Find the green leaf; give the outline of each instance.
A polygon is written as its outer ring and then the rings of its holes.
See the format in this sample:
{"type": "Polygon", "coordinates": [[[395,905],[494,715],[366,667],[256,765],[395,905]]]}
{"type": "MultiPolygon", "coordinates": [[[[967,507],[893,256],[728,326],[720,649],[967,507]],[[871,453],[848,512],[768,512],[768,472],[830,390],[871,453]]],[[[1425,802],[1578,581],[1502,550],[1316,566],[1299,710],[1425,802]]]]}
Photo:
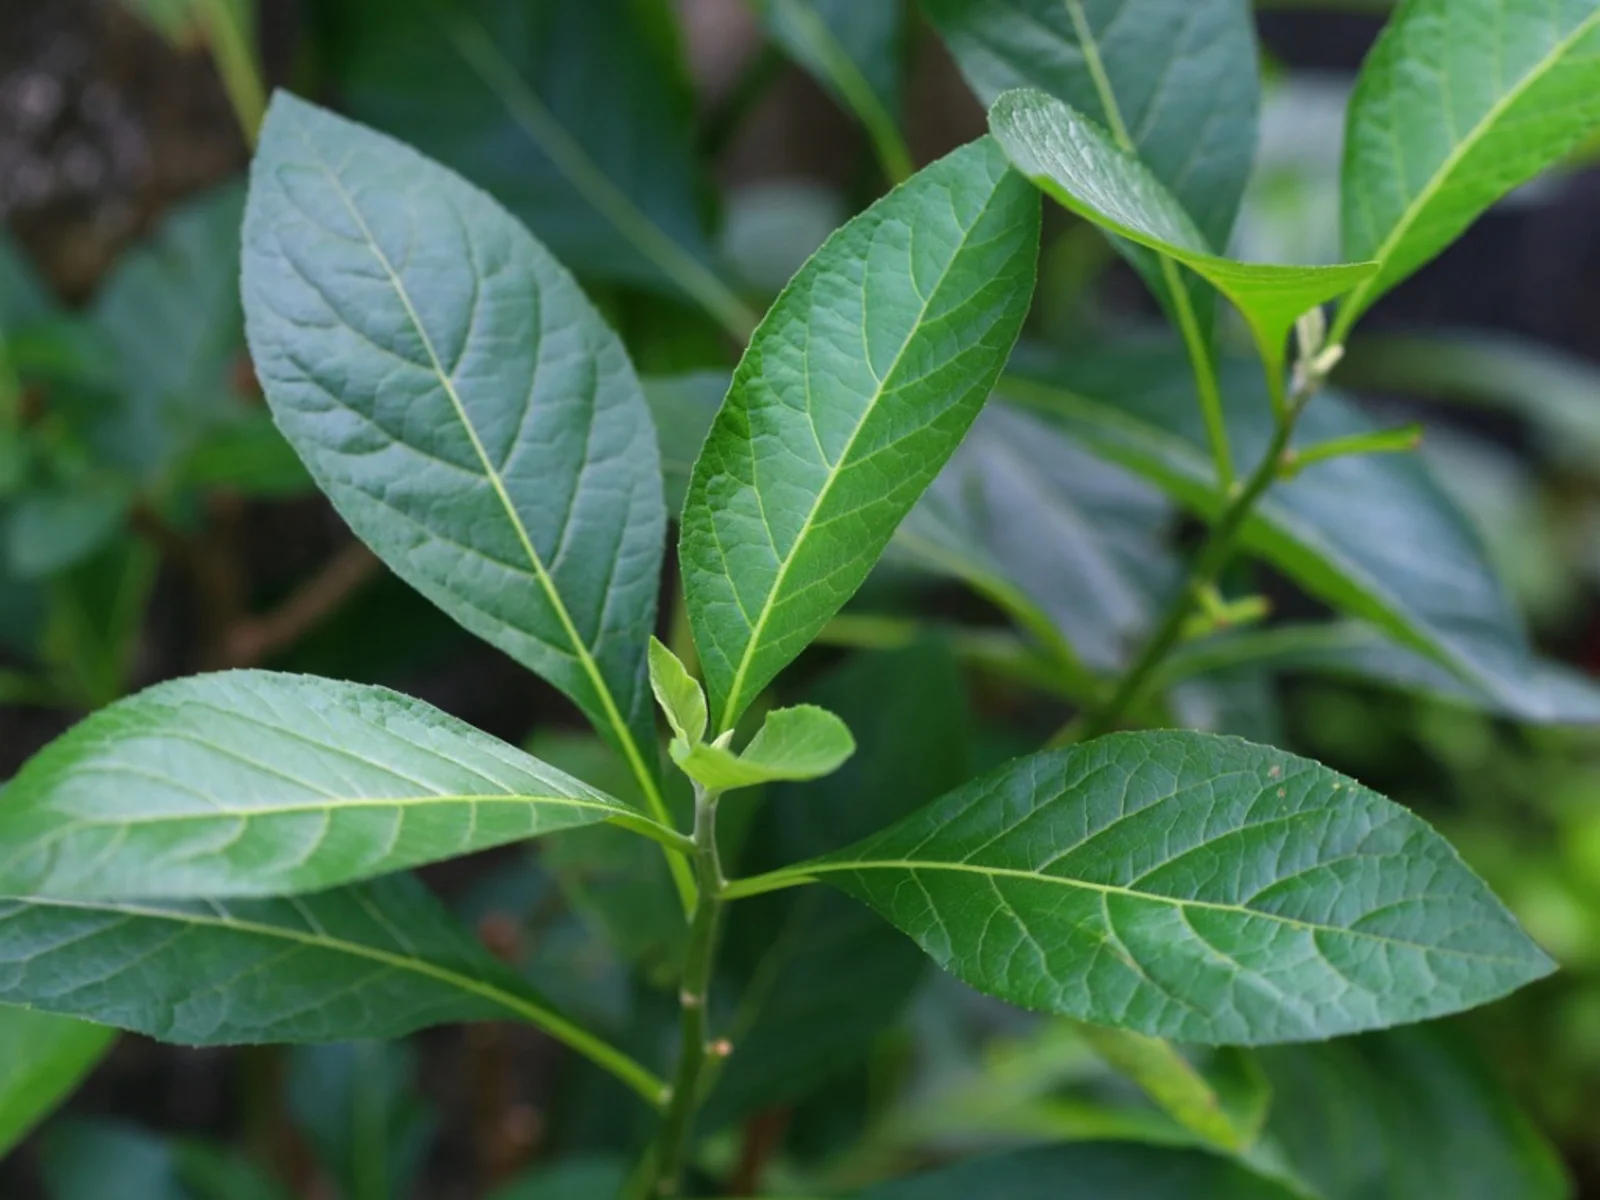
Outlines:
{"type": "Polygon", "coordinates": [[[65,571],[88,558],[114,538],[121,528],[132,499],[124,483],[108,476],[94,476],[71,485],[64,484],[26,493],[11,504],[4,521],[4,548],[10,572],[23,581],[39,579],[65,571]]]}
{"type": "Polygon", "coordinates": [[[283,900],[106,901],[0,899],[0,1001],[94,1020],[178,1044],[209,1045],[395,1038],[442,1022],[524,1020],[604,1063],[652,1103],[659,1099],[661,1082],[550,1010],[532,989],[461,930],[426,889],[410,876],[400,875],[343,889],[283,900]]]}
{"type": "Polygon", "coordinates": [[[289,1057],[284,1089],[288,1108],[301,1132],[351,1200],[412,1195],[438,1119],[418,1093],[416,1051],[407,1043],[363,1041],[294,1047],[289,1057]]]}
{"type": "Polygon", "coordinates": [[[538,1167],[492,1193],[491,1200],[612,1200],[621,1193],[626,1183],[628,1172],[626,1164],[607,1158],[577,1158],[538,1167]]]}
{"type": "Polygon", "coordinates": [[[45,284],[39,277],[15,240],[6,232],[0,232],[0,334],[8,335],[24,324],[47,317],[54,311],[55,305],[45,284]]]}
{"type": "MultiPolygon", "coordinates": [[[[701,1128],[716,1130],[752,1112],[800,1100],[860,1062],[903,1012],[928,965],[919,950],[875,913],[826,888],[753,897],[732,907],[713,1005],[726,997],[728,1017],[718,1028],[735,1046],[707,1100],[701,1128]]],[[[775,786],[766,793],[739,865],[741,873],[765,870],[837,849],[913,811],[969,777],[972,733],[965,681],[946,646],[927,641],[890,653],[858,654],[821,678],[805,698],[838,711],[859,737],[859,751],[836,773],[812,784],[775,786]]]]}
{"type": "Polygon", "coordinates": [[[1548,973],[1554,966],[1443,839],[1404,809],[1316,763],[1238,740],[1188,732],[1121,734],[1015,761],[855,846],[746,883],[753,892],[799,879],[819,878],[876,908],[943,966],[976,988],[1012,1003],[1159,1037],[1198,1043],[1254,1044],[1319,1038],[1436,1016],[1488,1002],[1548,973]]]}
{"type": "Polygon", "coordinates": [[[1374,271],[1373,265],[1299,266],[1247,263],[1220,257],[1180,203],[1136,156],[1121,148],[1112,136],[1063,102],[1035,90],[1014,90],[1000,95],[990,111],[990,129],[1017,169],[1066,207],[1103,228],[1171,258],[1195,271],[1228,297],[1250,324],[1269,369],[1279,369],[1289,332],[1302,314],[1350,290],[1374,271]]]}
{"type": "Polygon", "coordinates": [[[1248,1052],[1224,1046],[1203,1069],[1170,1043],[1128,1031],[1086,1024],[1081,1031],[1094,1049],[1110,1066],[1140,1086],[1168,1115],[1207,1144],[1227,1153],[1240,1153],[1252,1146],[1259,1136],[1271,1099],[1270,1090],[1259,1066],[1248,1052]]]}
{"type": "Polygon", "coordinates": [[[1064,101],[1109,131],[1124,130],[1127,143],[1194,220],[1208,245],[1226,247],[1253,165],[1260,86],[1252,13],[1245,0],[928,0],[922,3],[985,108],[1009,88],[1032,87],[1064,101]]]}
{"type": "Polygon", "coordinates": [[[109,1197],[135,1197],[139,1200],[287,1200],[287,1192],[243,1156],[196,1140],[165,1138],[116,1121],[75,1119],[48,1130],[40,1140],[41,1174],[51,1200],[105,1200],[109,1197]]]}
{"type": "MultiPolygon", "coordinates": [[[[1490,568],[1479,535],[1418,460],[1405,456],[1352,456],[1318,463],[1271,490],[1242,529],[1242,543],[1343,613],[1367,619],[1532,720],[1544,710],[1528,680],[1534,663],[1519,616],[1490,568]]],[[[1006,395],[1050,416],[1089,449],[1143,476],[1195,511],[1213,518],[1222,507],[1186,364],[1178,355],[1147,348],[1050,363],[1021,361],[1002,389],[1006,395]]],[[[1271,433],[1271,413],[1258,372],[1245,363],[1224,363],[1222,375],[1230,439],[1242,462],[1263,454],[1271,433]]],[[[1320,395],[1300,420],[1295,446],[1366,432],[1374,425],[1334,393],[1320,395]]]]}
{"type": "Polygon", "coordinates": [[[810,704],[772,710],[746,748],[737,754],[719,745],[690,745],[675,739],[670,754],[684,772],[710,791],[723,792],[779,781],[804,781],[818,778],[835,772],[855,751],[855,742],[846,724],[833,714],[810,704]]]}
{"type": "Polygon", "coordinates": [[[1595,0],[1411,0],[1398,10],[1364,64],[1349,106],[1342,185],[1342,232],[1346,256],[1378,261],[1379,272],[1354,292],[1343,305],[1335,330],[1340,337],[1375,300],[1440,252],[1494,202],[1566,155],[1600,125],[1600,4],[1595,0]]]}
{"type": "Polygon", "coordinates": [[[710,270],[693,145],[693,101],[670,6],[662,0],[597,0],[593,3],[530,6],[518,0],[468,0],[448,6],[410,0],[342,0],[349,36],[335,48],[335,70],[352,113],[452,167],[493,194],[576,272],[686,293],[742,336],[755,322],[743,305],[710,270]]]}
{"type": "Polygon", "coordinates": [[[290,499],[314,491],[316,486],[301,460],[266,412],[251,410],[207,434],[182,463],[177,476],[183,485],[204,490],[219,490],[253,498],[290,499]]]}
{"type": "Polygon", "coordinates": [[[652,636],[649,645],[649,666],[652,689],[676,736],[689,746],[696,746],[704,739],[708,716],[704,692],[683,664],[669,648],[652,636]]]}
{"type": "Polygon", "coordinates": [[[888,177],[897,182],[912,174],[913,163],[898,126],[904,45],[905,15],[902,0],[879,0],[865,5],[858,0],[755,0],[770,36],[824,85],[861,122],[888,177]]]}
{"type": "Polygon", "coordinates": [[[954,1166],[875,1187],[859,1194],[857,1200],[967,1200],[975,1196],[1003,1196],[1008,1200],[1199,1200],[1290,1200],[1290,1192],[1232,1162],[1195,1151],[1163,1148],[1134,1143],[1090,1142],[1035,1148],[968,1160],[954,1166]]]}
{"type": "Polygon", "coordinates": [[[0,1157],[4,1157],[37,1123],[62,1103],[109,1050],[115,1033],[106,1027],[28,1009],[0,1006],[0,1157]]]}
{"type": "Polygon", "coordinates": [[[654,622],[665,523],[658,456],[647,406],[621,345],[561,266],[489,197],[400,144],[281,93],[271,105],[254,166],[245,230],[243,289],[255,364],[279,424],[349,525],[402,577],[472,631],[553,683],[575,701],[642,777],[653,773],[654,722],[646,676],[646,639],[654,622]]]}
{"type": "Polygon", "coordinates": [[[1408,1200],[1426,1194],[1460,1200],[1562,1200],[1572,1194],[1558,1155],[1531,1121],[1458,1037],[1438,1027],[1418,1027],[1318,1045],[1275,1048],[1260,1055],[1276,1092],[1268,1133],[1298,1173],[1326,1200],[1408,1200]]]}
{"type": "Polygon", "coordinates": [[[553,831],[605,820],[644,822],[634,810],[431,707],[383,688],[248,670],[195,677],[164,683],[94,714],[32,759],[0,794],[0,895],[100,898],[280,895],[327,888],[553,831]]]}
{"type": "Polygon", "coordinates": [[[834,234],[781,294],[755,334],[694,470],[679,544],[689,613],[711,698],[714,728],[729,730],[760,690],[799,653],[864,580],[898,524],[959,443],[984,402],[1027,313],[1033,288],[1039,221],[1037,197],[1006,165],[994,141],[984,138],[925,169],[834,234]]]}
{"type": "Polygon", "coordinates": [[[709,431],[729,387],[730,377],[726,371],[700,371],[676,376],[646,378],[641,381],[657,432],[665,489],[667,511],[675,519],[681,514],[693,469],[709,431]]]}

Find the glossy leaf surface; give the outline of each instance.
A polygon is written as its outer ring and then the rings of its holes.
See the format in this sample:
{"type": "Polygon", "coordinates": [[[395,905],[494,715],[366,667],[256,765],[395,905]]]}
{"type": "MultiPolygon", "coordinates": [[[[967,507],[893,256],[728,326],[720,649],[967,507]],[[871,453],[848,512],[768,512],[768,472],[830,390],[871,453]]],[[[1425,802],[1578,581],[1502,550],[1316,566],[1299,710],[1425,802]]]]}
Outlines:
{"type": "Polygon", "coordinates": [[[834,234],[775,302],[745,353],[691,479],[680,545],[689,615],[708,685],[714,730],[729,729],[754,697],[801,650],[862,583],[898,524],[957,446],[981,407],[1018,333],[1032,296],[1039,225],[1039,199],[986,138],[925,169],[834,234]]]}
{"type": "Polygon", "coordinates": [[[780,874],[816,877],[870,904],[918,942],[941,965],[974,986],[1010,1003],[1187,1042],[1249,1044],[1319,1038],[1436,1016],[1487,1002],[1549,972],[1553,966],[1444,840],[1406,810],[1316,763],[1238,740],[1186,732],[1112,735],[1082,746],[1023,758],[956,791],[872,838],[780,874]]]}
{"type": "Polygon", "coordinates": [[[716,745],[688,745],[675,740],[670,752],[684,772],[707,788],[718,792],[782,781],[805,781],[833,773],[854,753],[855,743],[846,724],[832,713],[810,704],[772,710],[744,750],[738,753],[716,745]]]}
{"type": "Polygon", "coordinates": [[[1411,0],[1395,13],[1364,65],[1349,107],[1342,185],[1342,231],[1346,257],[1379,261],[1380,271],[1348,299],[1340,323],[1349,323],[1385,292],[1440,252],[1496,200],[1565,156],[1600,125],[1600,4],[1594,0],[1411,0]]]}
{"type": "Polygon", "coordinates": [[[665,523],[657,449],[647,407],[623,348],[562,267],[497,204],[456,176],[390,139],[282,94],[273,101],[255,160],[245,231],[243,286],[252,352],[275,417],[346,521],[401,576],[473,632],[560,687],[643,772],[653,727],[644,646],[653,625],[665,523]]]}
{"type": "Polygon", "coordinates": [[[1223,292],[1248,320],[1269,363],[1280,360],[1284,343],[1297,318],[1309,310],[1348,291],[1375,270],[1371,265],[1305,266],[1247,263],[1218,256],[1176,198],[1140,160],[1117,145],[1112,136],[1063,102],[1031,89],[1002,93],[990,111],[990,129],[1017,169],[1066,207],[1107,230],[1185,264],[1223,292]]]}
{"type": "Polygon", "coordinates": [[[1208,245],[1226,247],[1252,167],[1259,88],[1257,55],[1250,6],[1242,0],[986,0],[923,0],[923,7],[950,48],[963,74],[986,107],[1009,88],[1032,87],[1062,100],[1110,131],[1123,128],[1139,157],[1193,218],[1208,245]]]}
{"type": "Polygon", "coordinates": [[[108,1028],[44,1012],[22,1008],[0,1007],[0,1157],[4,1157],[34,1126],[60,1104],[109,1050],[115,1033],[108,1028]]]}
{"type": "Polygon", "coordinates": [[[386,689],[251,670],[196,677],[165,683],[94,714],[29,762],[0,794],[0,895],[106,898],[273,895],[319,890],[573,826],[638,815],[632,809],[431,707],[386,689]]]}

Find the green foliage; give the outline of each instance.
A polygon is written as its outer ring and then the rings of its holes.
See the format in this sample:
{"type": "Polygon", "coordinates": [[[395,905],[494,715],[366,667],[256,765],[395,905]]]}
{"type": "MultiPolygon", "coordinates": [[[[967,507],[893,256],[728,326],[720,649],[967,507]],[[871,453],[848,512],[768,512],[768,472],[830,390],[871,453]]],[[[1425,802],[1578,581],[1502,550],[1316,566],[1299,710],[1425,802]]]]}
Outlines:
{"type": "Polygon", "coordinates": [[[28,1009],[4,1007],[0,1009],[0,1105],[0,1156],[8,1153],[28,1133],[31,1127],[76,1087],[110,1048],[114,1033],[106,1027],[28,1009]]]}

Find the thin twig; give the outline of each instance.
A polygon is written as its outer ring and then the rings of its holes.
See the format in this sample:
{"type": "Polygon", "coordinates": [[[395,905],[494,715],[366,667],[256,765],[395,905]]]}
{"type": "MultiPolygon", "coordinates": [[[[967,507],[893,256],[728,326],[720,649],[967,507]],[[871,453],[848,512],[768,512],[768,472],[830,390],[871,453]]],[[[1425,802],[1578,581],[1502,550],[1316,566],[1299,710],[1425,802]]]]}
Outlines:
{"type": "Polygon", "coordinates": [[[222,651],[225,665],[236,668],[252,666],[293,645],[308,632],[322,623],[368,583],[381,574],[382,562],[362,543],[352,542],[332,557],[318,573],[299,587],[278,607],[269,613],[236,621],[226,635],[222,651]]]}

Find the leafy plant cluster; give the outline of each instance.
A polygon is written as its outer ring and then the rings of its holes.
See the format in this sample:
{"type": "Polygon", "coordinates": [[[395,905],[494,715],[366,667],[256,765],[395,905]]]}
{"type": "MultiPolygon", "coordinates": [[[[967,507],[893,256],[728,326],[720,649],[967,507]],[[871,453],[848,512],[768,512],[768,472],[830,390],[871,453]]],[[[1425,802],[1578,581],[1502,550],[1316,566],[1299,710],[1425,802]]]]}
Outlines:
{"type": "MultiPolygon", "coordinates": [[[[123,692],[154,559],[119,529],[203,530],[208,486],[279,495],[313,481],[363,544],[424,598],[565,695],[595,733],[512,745],[386,687],[254,669],[175,679],[100,708],[24,765],[0,797],[0,1028],[21,1067],[0,1106],[0,1135],[26,1127],[100,1055],[113,1027],[191,1046],[395,1039],[444,1022],[523,1021],[570,1049],[610,1118],[603,1155],[527,1181],[527,1195],[848,1194],[865,1197],[1563,1195],[1560,1167],[1449,1034],[1405,1026],[1488,1004],[1548,974],[1555,965],[1442,836],[1407,808],[1275,742],[1233,709],[1272,703],[1264,679],[1290,669],[1430,695],[1530,726],[1594,723],[1600,695],[1586,678],[1540,659],[1469,518],[1415,456],[1416,430],[1379,427],[1329,384],[1369,309],[1509,192],[1574,151],[1600,128],[1600,5],[1593,0],[1403,0],[1367,60],[1347,108],[1339,264],[1260,263],[1227,253],[1253,163],[1260,84],[1252,10],[1240,0],[925,0],[921,10],[988,111],[988,134],[915,171],[898,126],[900,6],[770,0],[755,6],[771,38],[859,117],[892,189],[829,235],[762,312],[724,277],[704,227],[675,29],[665,4],[366,6],[322,11],[345,117],[283,91],[267,107],[247,186],[183,214],[79,316],[55,313],[19,268],[7,268],[6,571],[122,614],[98,660],[50,625],[32,639],[45,686],[86,705],[123,692]],[[498,959],[411,870],[525,840],[618,966],[614,997],[543,942],[520,963],[498,959]],[[958,1092],[888,1108],[846,1094],[924,979],[930,958],[976,1021],[1012,1007],[1046,1015],[958,1092]],[[1041,335],[1034,302],[1044,215],[1098,230],[1144,281],[1175,336],[1062,341],[1041,335]],[[735,1163],[726,1131],[816,1097],[845,1111],[821,1155],[735,1163]],[[743,347],[734,370],[638,374],[633,359],[674,359],[629,317],[653,293],[696,345],[743,347]],[[930,578],[964,585],[1005,622],[932,619],[900,598],[930,578]],[[1263,563],[1330,610],[1328,619],[1271,622],[1246,564],[1263,563]],[[234,229],[250,358],[273,424],[239,392],[230,328],[234,229]],[[999,685],[1017,718],[994,744],[975,745],[965,677],[999,685]],[[1051,1098],[1096,1061],[1148,1100],[1094,1107],[1051,1098]],[[915,1151],[999,1133],[1031,1145],[914,1174],[915,1151]],[[816,644],[863,651],[820,675],[790,670],[816,644]],[[1474,1131],[1466,1157],[1428,1151],[1437,1127],[1474,1131]],[[1177,536],[1179,509],[1204,528],[1193,543],[1177,536]],[[56,354],[83,337],[107,352],[56,354]]],[[[406,1065],[395,1046],[297,1051],[329,1096],[406,1065]]],[[[143,1147],[194,1190],[245,1168],[199,1148],[143,1147]]],[[[351,1194],[400,1194],[368,1176],[351,1194]]]]}

